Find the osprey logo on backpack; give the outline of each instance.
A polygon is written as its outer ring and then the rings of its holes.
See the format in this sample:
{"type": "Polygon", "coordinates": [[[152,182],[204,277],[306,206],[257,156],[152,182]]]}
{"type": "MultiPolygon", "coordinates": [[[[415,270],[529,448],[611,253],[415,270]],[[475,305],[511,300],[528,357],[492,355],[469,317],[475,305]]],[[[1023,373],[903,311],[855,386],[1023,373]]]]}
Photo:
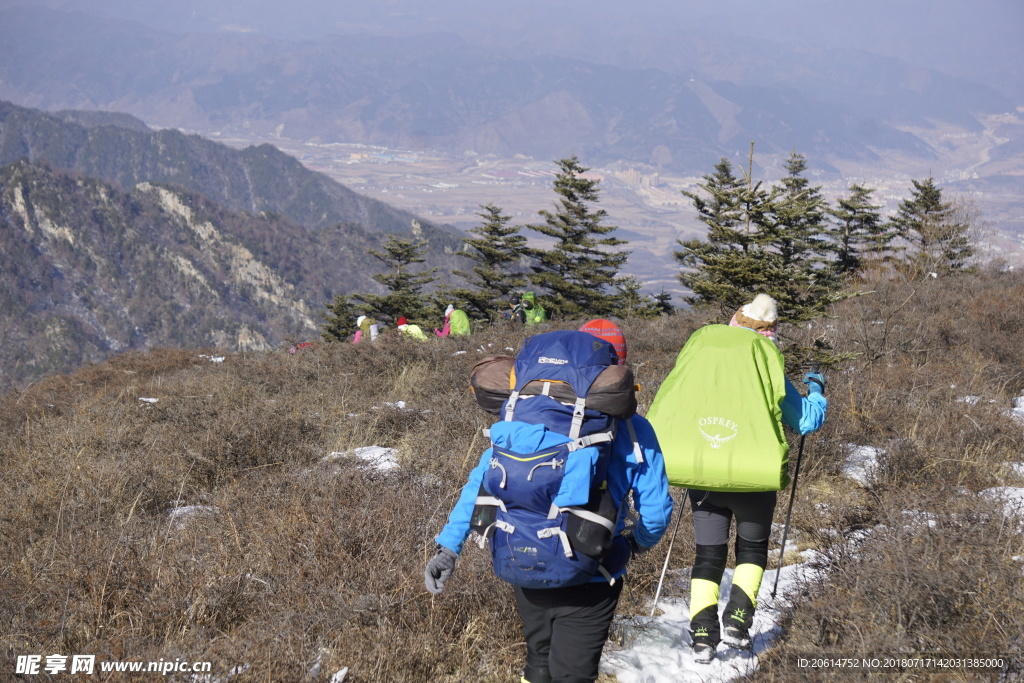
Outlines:
{"type": "Polygon", "coordinates": [[[735,438],[739,432],[739,427],[734,421],[718,417],[706,417],[698,419],[698,429],[712,448],[716,449],[720,448],[726,443],[735,438]]]}
{"type": "Polygon", "coordinates": [[[611,577],[600,561],[611,551],[620,515],[606,483],[617,422],[610,412],[626,418],[635,412],[635,395],[632,389],[622,395],[616,407],[601,403],[609,412],[594,410],[587,401],[596,379],[611,367],[615,373],[622,372],[611,344],[579,331],[556,331],[529,337],[513,363],[514,385],[500,412],[505,418],[491,427],[490,467],[486,470],[473,515],[473,528],[490,543],[495,574],[510,583],[532,589],[583,584],[600,574],[611,577]]]}

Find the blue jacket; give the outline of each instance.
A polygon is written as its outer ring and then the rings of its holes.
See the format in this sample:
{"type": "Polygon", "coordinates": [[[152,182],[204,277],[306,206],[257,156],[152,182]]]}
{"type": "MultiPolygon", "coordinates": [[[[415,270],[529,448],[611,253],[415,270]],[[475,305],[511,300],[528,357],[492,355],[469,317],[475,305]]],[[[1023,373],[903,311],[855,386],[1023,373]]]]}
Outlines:
{"type": "MultiPolygon", "coordinates": [[[[621,510],[617,533],[624,528],[625,511],[622,504],[628,492],[632,489],[634,506],[639,516],[633,532],[634,538],[641,547],[648,548],[656,544],[666,531],[673,509],[673,501],[670,495],[661,449],[653,429],[646,419],[636,414],[630,418],[643,456],[643,463],[638,463],[629,430],[620,419],[613,446],[608,475],[608,486],[617,507],[621,510]]],[[[479,489],[491,459],[491,447],[484,451],[478,464],[471,472],[458,500],[450,514],[446,525],[436,539],[438,544],[458,554],[470,530],[470,522],[479,489]]],[[[624,559],[621,567],[607,567],[614,578],[625,572],[624,559]]],[[[537,444],[537,448],[543,448],[545,444],[537,444]]],[[[596,580],[605,580],[599,575],[596,580]]]]}
{"type": "Polygon", "coordinates": [[[787,377],[786,382],[786,394],[781,403],[782,416],[783,422],[801,434],[806,434],[818,430],[823,425],[827,410],[827,400],[823,394],[815,392],[810,393],[806,396],[802,396],[787,377]]]}

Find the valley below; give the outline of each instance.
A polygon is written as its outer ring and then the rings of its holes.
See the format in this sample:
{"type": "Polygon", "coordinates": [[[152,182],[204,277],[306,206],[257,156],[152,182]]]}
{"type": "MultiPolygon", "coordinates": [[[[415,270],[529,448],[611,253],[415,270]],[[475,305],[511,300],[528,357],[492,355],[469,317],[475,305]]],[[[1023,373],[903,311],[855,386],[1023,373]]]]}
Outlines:
{"type": "MultiPolygon", "coordinates": [[[[278,138],[248,138],[200,132],[206,136],[237,148],[267,142],[300,160],[309,169],[323,173],[355,191],[432,220],[467,231],[479,224],[479,207],[492,202],[520,226],[541,221],[537,212],[555,207],[552,182],[557,171],[555,160],[543,160],[521,155],[505,158],[468,151],[455,156],[429,149],[381,147],[356,143],[325,143],[278,138]]],[[[820,170],[820,161],[809,157],[807,176],[830,202],[845,195],[853,182],[875,189],[875,201],[884,206],[883,215],[893,211],[908,194],[912,179],[935,178],[949,200],[965,201],[981,231],[981,249],[988,258],[1000,258],[1013,268],[1024,264],[1024,154],[1011,153],[1024,146],[1024,112],[986,118],[983,131],[971,132],[952,126],[906,129],[925,140],[937,153],[930,161],[889,155],[865,162],[831,158],[824,161],[830,171],[820,170]]],[[[679,297],[684,293],[676,278],[678,267],[672,255],[678,240],[698,237],[705,232],[684,192],[696,190],[700,177],[682,176],[650,165],[621,161],[590,169],[589,176],[600,179],[600,206],[607,211],[606,224],[614,225],[633,253],[623,271],[640,279],[648,292],[668,291],[679,297]]],[[[777,181],[784,173],[785,157],[759,157],[755,152],[754,180],[777,181]]],[[[746,169],[750,159],[730,159],[738,175],[746,169]]],[[[524,234],[540,244],[540,235],[525,229],[524,234]]]]}

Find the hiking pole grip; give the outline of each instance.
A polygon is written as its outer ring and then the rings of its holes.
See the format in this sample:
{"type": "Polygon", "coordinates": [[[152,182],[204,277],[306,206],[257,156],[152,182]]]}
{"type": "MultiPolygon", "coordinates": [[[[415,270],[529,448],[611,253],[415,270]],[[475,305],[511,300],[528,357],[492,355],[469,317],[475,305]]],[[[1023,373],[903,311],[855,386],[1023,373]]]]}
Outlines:
{"type": "Polygon", "coordinates": [[[771,593],[771,599],[775,598],[782,567],[790,523],[797,486],[805,439],[805,435],[801,435],[796,466],[793,479],[793,483],[784,528],[779,559],[777,565],[776,575],[773,587],[771,593]]]}
{"type": "MultiPolygon", "coordinates": [[[[676,518],[676,522],[674,528],[669,544],[654,599],[650,616],[653,618],[655,615],[657,604],[659,599],[674,543],[683,514],[683,511],[680,511],[676,518]]],[[[683,506],[685,507],[687,489],[683,489],[683,506]]]]}

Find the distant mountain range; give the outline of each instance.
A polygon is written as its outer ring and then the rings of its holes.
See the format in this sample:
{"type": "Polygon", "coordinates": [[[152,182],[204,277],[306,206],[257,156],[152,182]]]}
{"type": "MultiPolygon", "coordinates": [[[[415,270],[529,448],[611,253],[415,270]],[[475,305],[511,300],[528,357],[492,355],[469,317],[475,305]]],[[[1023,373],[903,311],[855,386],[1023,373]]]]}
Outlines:
{"type": "Polygon", "coordinates": [[[187,135],[172,129],[152,130],[141,121],[125,114],[81,111],[43,112],[0,101],[0,166],[25,158],[112,182],[129,189],[139,182],[169,183],[200,193],[230,209],[257,214],[268,212],[279,214],[314,231],[340,223],[355,224],[370,232],[410,234],[415,220],[428,236],[435,236],[450,246],[454,243],[452,228],[434,225],[409,213],[357,193],[322,174],[313,171],[269,144],[238,150],[196,135],[187,135]]]}
{"type": "Polygon", "coordinates": [[[370,277],[381,269],[369,252],[393,233],[425,238],[430,246],[426,267],[439,266],[445,274],[455,267],[461,240],[454,230],[424,222],[413,225],[416,217],[356,194],[267,145],[240,151],[176,131],[152,131],[130,117],[73,111],[53,115],[0,102],[0,331],[0,391],[46,373],[66,370],[126,350],[162,346],[265,350],[287,341],[318,336],[324,304],[340,293],[382,291],[370,277]]]}
{"type": "MultiPolygon", "coordinates": [[[[940,121],[978,131],[977,113],[1011,111],[1015,104],[994,88],[864,52],[818,48],[784,48],[755,38],[731,43],[728,37],[696,29],[629,44],[630,54],[612,59],[602,43],[574,56],[474,46],[456,35],[439,33],[400,37],[351,35],[292,41],[250,33],[174,34],[127,21],[21,5],[0,13],[0,97],[41,109],[105,109],[129,112],[152,124],[195,130],[328,142],[339,141],[509,155],[519,153],[550,160],[574,153],[590,165],[622,160],[660,164],[677,171],[703,173],[721,157],[745,153],[752,140],[763,154],[796,150],[827,165],[828,158],[874,160],[882,153],[930,159],[936,150],[898,125],[940,121]]],[[[571,35],[566,43],[578,46],[580,41],[571,35]]]]}

